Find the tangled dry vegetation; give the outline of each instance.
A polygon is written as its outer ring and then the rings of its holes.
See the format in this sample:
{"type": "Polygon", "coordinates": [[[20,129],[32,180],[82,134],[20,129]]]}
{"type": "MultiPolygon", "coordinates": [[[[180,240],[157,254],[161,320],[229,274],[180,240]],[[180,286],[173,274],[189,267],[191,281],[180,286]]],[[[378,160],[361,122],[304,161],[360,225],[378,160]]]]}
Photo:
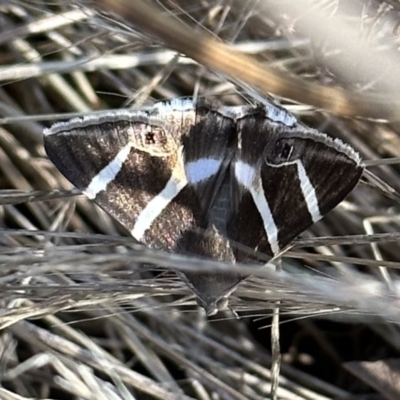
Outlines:
{"type": "Polygon", "coordinates": [[[142,1],[16,1],[0,1],[0,291],[2,295],[0,317],[0,399],[260,399],[269,397],[280,354],[282,361],[279,386],[272,396],[287,399],[400,398],[398,351],[400,347],[398,272],[400,258],[398,249],[400,176],[396,158],[400,152],[398,57],[400,1],[308,0],[284,0],[241,1],[237,0],[157,1],[157,14],[141,17],[142,1]],[[369,169],[381,180],[363,180],[341,205],[300,237],[284,258],[282,274],[266,267],[244,282],[232,296],[231,305],[241,318],[225,312],[208,321],[198,309],[191,294],[170,268],[230,268],[222,264],[154,252],[133,242],[116,222],[72,188],[46,157],[42,143],[42,129],[53,122],[105,109],[149,106],[154,100],[194,95],[217,98],[228,105],[253,102],[268,91],[305,123],[343,140],[359,150],[369,169]],[[273,329],[274,352],[271,358],[271,314],[279,303],[281,324],[273,329]],[[161,11],[162,18],[175,18],[167,33],[157,19],[161,11]],[[191,35],[176,35],[181,21],[190,29],[191,35]],[[202,41],[204,35],[219,41],[202,41]]]}

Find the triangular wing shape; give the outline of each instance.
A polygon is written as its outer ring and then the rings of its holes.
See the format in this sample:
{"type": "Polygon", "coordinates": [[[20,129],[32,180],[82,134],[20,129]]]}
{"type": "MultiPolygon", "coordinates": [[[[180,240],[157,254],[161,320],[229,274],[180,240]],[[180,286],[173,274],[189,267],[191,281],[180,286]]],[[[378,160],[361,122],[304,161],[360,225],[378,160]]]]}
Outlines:
{"type": "MultiPolygon", "coordinates": [[[[75,185],[127,228],[136,239],[155,248],[173,251],[230,262],[246,262],[252,256],[247,252],[239,250],[234,242],[240,243],[250,249],[256,249],[260,242],[268,244],[262,248],[271,256],[276,255],[298,235],[336,206],[354,188],[364,171],[359,156],[352,148],[317,131],[304,127],[287,111],[271,103],[250,107],[227,107],[205,101],[174,100],[157,104],[148,111],[117,111],[56,124],[44,131],[44,143],[48,156],[63,174],[75,185]]],[[[198,272],[181,275],[196,295],[200,305],[211,315],[226,305],[229,296],[243,277],[236,274],[198,272]]]]}
{"type": "MultiPolygon", "coordinates": [[[[235,137],[234,122],[217,114],[212,106],[203,101],[195,105],[189,100],[174,100],[157,104],[148,111],[116,111],[55,124],[44,132],[44,144],[48,156],[67,179],[127,228],[135,239],[155,248],[182,252],[208,258],[215,258],[221,246],[217,248],[215,237],[222,238],[221,232],[211,232],[211,236],[204,235],[209,225],[209,206],[219,194],[219,189],[228,166],[227,154],[231,157],[230,143],[235,137]]],[[[215,304],[238,283],[238,279],[227,274],[188,273],[185,277],[201,303],[211,314],[215,304]]]]}
{"type": "Polygon", "coordinates": [[[186,188],[187,184],[183,163],[183,153],[181,142],[183,120],[193,118],[191,104],[181,102],[179,111],[168,120],[157,110],[151,113],[145,112],[117,111],[56,124],[44,131],[44,144],[48,156],[67,179],[127,228],[137,240],[161,249],[174,249],[182,231],[193,226],[196,216],[193,210],[199,207],[196,200],[186,188]],[[173,201],[179,198],[179,202],[173,201]]]}
{"type": "MultiPolygon", "coordinates": [[[[363,173],[363,167],[359,155],[349,146],[337,139],[333,139],[315,130],[304,127],[291,115],[277,106],[259,106],[257,112],[238,120],[238,131],[242,146],[235,163],[235,175],[241,187],[247,190],[245,200],[256,207],[268,242],[266,252],[272,256],[276,255],[301,233],[339,204],[353,189],[363,173]]],[[[238,229],[246,227],[244,218],[237,220],[238,229]]],[[[245,210],[240,208],[239,215],[245,215],[245,210]]]]}

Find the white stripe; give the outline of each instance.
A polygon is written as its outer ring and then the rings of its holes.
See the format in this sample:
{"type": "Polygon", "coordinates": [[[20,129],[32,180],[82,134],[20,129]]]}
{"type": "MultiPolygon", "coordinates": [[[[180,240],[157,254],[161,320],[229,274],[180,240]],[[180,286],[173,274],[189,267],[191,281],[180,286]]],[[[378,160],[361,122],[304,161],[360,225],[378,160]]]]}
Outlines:
{"type": "Polygon", "coordinates": [[[247,188],[249,188],[252,186],[256,176],[256,169],[250,165],[240,160],[239,160],[235,162],[235,176],[238,182],[242,185],[247,188]]]}
{"type": "Polygon", "coordinates": [[[322,216],[319,209],[319,205],[315,190],[309,179],[305,169],[301,161],[299,160],[294,160],[294,161],[282,163],[276,165],[267,163],[268,166],[275,168],[279,168],[295,164],[297,167],[297,171],[300,182],[300,187],[309,212],[313,222],[315,223],[322,218],[322,216]]]}
{"type": "Polygon", "coordinates": [[[89,199],[94,199],[100,191],[106,190],[107,185],[114,180],[117,175],[120,171],[124,162],[125,162],[129,155],[130,151],[132,147],[132,144],[128,144],[119,151],[115,158],[94,177],[88,186],[83,192],[89,199]]]}
{"type": "Polygon", "coordinates": [[[257,209],[261,216],[264,228],[266,234],[272,251],[275,256],[280,250],[278,239],[278,230],[271,211],[265,196],[260,175],[256,168],[239,160],[235,164],[235,176],[238,182],[250,192],[257,209]]]}
{"type": "Polygon", "coordinates": [[[222,164],[222,160],[213,159],[209,158],[203,158],[198,160],[191,162],[185,164],[185,171],[188,183],[192,184],[196,184],[202,181],[207,179],[216,174],[219,170],[222,164]]]}
{"type": "Polygon", "coordinates": [[[305,168],[300,160],[296,160],[297,167],[300,184],[303,195],[309,212],[311,216],[314,223],[321,219],[321,214],[319,209],[318,200],[316,195],[315,190],[308,177],[305,168]]]}
{"type": "Polygon", "coordinates": [[[280,248],[278,242],[278,230],[276,225],[271,211],[262,188],[261,179],[260,177],[256,185],[252,185],[248,188],[252,196],[256,206],[260,214],[263,221],[264,228],[271,248],[272,253],[275,255],[280,252],[280,248]]]}
{"type": "Polygon", "coordinates": [[[171,177],[162,191],[153,198],[139,214],[133,229],[131,231],[131,235],[138,241],[142,240],[145,233],[151,226],[154,221],[163,211],[168,205],[180,192],[187,184],[187,180],[184,173],[182,152],[180,148],[177,164],[173,170],[171,177]]]}

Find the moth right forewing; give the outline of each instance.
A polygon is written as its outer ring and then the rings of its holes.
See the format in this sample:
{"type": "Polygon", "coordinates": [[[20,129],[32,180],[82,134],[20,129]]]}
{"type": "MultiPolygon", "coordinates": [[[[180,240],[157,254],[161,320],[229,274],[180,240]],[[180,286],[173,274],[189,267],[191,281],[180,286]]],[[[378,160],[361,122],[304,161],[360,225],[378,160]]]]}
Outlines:
{"type": "Polygon", "coordinates": [[[47,153],[59,170],[76,186],[128,229],[137,240],[158,248],[173,249],[183,230],[190,228],[194,221],[191,202],[193,198],[182,192],[187,183],[184,171],[180,135],[178,127],[159,116],[153,116],[143,112],[124,111],[85,118],[57,124],[45,131],[44,140],[47,153]],[[169,205],[179,195],[179,202],[169,205]]]}

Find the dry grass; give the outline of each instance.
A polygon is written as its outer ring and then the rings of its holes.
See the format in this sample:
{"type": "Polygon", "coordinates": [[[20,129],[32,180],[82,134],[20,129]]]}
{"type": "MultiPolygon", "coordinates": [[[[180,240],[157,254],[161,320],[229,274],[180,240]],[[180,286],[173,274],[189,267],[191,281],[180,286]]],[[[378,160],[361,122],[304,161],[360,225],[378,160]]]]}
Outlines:
{"type": "Polygon", "coordinates": [[[270,324],[273,307],[280,301],[282,369],[278,397],[288,399],[327,399],[379,393],[385,399],[400,398],[396,365],[385,360],[398,357],[400,312],[398,196],[400,177],[396,158],[400,152],[399,123],[363,119],[398,115],[398,1],[304,1],[302,10],[296,9],[297,0],[248,2],[234,1],[162,1],[164,15],[183,21],[193,34],[177,37],[178,22],[163,36],[161,22],[155,25],[156,16],[138,19],[140,2],[132,0],[126,9],[123,1],[97,1],[96,5],[120,14],[98,13],[89,2],[80,7],[74,2],[16,1],[0,2],[0,291],[2,295],[0,318],[0,399],[50,398],[55,399],[266,399],[271,388],[270,324]],[[132,242],[118,224],[73,189],[46,157],[42,144],[42,129],[53,121],[110,108],[149,106],[154,100],[192,95],[214,97],[230,105],[251,102],[267,90],[280,97],[283,104],[307,124],[346,141],[359,151],[369,168],[382,182],[367,177],[338,208],[302,236],[284,258],[282,274],[269,267],[232,266],[152,251],[132,242]],[[242,318],[224,312],[209,322],[199,311],[189,290],[170,269],[238,268],[254,274],[232,296],[231,306],[242,318]],[[343,364],[350,361],[377,361],[381,364],[343,364]],[[161,42],[190,56],[186,57],[163,46],[161,42]],[[230,54],[231,63],[224,62],[223,54],[230,54]],[[235,47],[226,53],[225,42],[235,47]],[[210,35],[220,39],[219,43],[206,38],[210,35]]]}

